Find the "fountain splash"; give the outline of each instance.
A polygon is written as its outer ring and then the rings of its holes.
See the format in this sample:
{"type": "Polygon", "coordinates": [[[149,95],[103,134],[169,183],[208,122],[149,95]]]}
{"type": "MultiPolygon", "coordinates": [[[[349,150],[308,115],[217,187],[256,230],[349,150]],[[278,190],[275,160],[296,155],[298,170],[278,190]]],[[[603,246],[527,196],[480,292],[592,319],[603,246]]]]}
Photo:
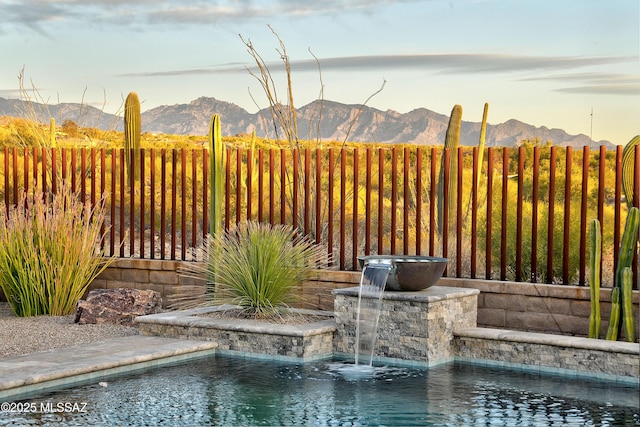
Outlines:
{"type": "Polygon", "coordinates": [[[360,284],[358,302],[358,308],[356,330],[355,365],[363,364],[371,366],[377,333],[377,329],[385,286],[392,264],[383,262],[369,264],[363,267],[360,284]]]}

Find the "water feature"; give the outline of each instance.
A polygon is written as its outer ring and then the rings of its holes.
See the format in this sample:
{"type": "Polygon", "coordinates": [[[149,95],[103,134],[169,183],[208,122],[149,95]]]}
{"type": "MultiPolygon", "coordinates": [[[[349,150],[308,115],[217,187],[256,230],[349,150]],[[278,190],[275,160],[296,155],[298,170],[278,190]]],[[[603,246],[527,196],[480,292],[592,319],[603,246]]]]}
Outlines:
{"type": "Polygon", "coordinates": [[[435,284],[441,277],[448,263],[448,259],[439,257],[427,256],[403,255],[370,255],[357,257],[361,268],[370,265],[381,264],[391,264],[391,269],[387,279],[385,289],[389,291],[417,291],[429,288],[435,284]]]}
{"type": "Polygon", "coordinates": [[[377,336],[377,331],[383,295],[387,278],[391,269],[391,263],[380,262],[364,266],[361,277],[359,290],[356,331],[355,365],[371,365],[377,336]]]}
{"type": "Polygon", "coordinates": [[[357,377],[344,375],[340,361],[323,361],[301,364],[248,359],[218,355],[159,369],[151,369],[137,374],[97,380],[89,384],[70,387],[49,393],[29,396],[19,401],[35,405],[65,402],[87,404],[80,410],[61,413],[2,413],[0,425],[45,425],[54,426],[77,425],[222,425],[389,425],[428,425],[449,426],[472,425],[499,425],[640,426],[640,399],[637,386],[621,386],[608,382],[575,379],[560,376],[455,363],[425,369],[402,366],[372,366],[370,375],[357,377]]]}

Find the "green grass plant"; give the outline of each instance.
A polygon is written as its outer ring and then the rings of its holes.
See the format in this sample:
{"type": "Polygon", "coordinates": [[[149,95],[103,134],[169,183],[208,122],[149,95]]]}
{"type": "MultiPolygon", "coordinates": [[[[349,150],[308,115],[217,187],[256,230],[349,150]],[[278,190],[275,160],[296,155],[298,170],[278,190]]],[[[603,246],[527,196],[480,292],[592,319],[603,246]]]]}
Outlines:
{"type": "Polygon", "coordinates": [[[328,260],[326,250],[289,226],[283,225],[271,225],[252,221],[238,224],[235,230],[228,231],[209,238],[202,247],[204,263],[188,265],[181,274],[206,279],[207,289],[205,296],[205,304],[231,304],[239,306],[249,315],[260,316],[273,314],[295,302],[298,295],[296,291],[303,282],[310,279],[314,270],[327,266],[328,260]]]}
{"type": "Polygon", "coordinates": [[[37,194],[31,197],[24,196],[19,204],[0,212],[0,285],[14,314],[21,317],[44,315],[69,315],[75,311],[78,300],[83,296],[92,280],[105,269],[113,258],[104,258],[99,243],[102,237],[101,228],[104,218],[104,198],[94,206],[89,203],[82,203],[63,182],[56,194],[37,194]]]}

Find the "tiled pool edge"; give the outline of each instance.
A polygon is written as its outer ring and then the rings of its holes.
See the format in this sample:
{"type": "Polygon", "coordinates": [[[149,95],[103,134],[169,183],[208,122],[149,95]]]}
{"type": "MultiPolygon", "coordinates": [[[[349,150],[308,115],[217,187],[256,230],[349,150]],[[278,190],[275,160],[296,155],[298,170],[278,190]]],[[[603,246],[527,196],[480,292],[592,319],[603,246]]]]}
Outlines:
{"type": "Polygon", "coordinates": [[[81,347],[70,347],[0,359],[0,401],[14,400],[33,393],[42,393],[56,388],[95,382],[121,374],[127,374],[209,356],[216,354],[217,344],[212,342],[188,341],[157,337],[143,337],[138,335],[91,343],[81,347]]]}
{"type": "Polygon", "coordinates": [[[604,380],[623,384],[640,386],[640,344],[615,341],[600,340],[570,336],[564,336],[485,328],[463,328],[455,331],[453,343],[456,361],[475,364],[509,368],[533,372],[540,372],[564,375],[570,377],[604,380]]]}

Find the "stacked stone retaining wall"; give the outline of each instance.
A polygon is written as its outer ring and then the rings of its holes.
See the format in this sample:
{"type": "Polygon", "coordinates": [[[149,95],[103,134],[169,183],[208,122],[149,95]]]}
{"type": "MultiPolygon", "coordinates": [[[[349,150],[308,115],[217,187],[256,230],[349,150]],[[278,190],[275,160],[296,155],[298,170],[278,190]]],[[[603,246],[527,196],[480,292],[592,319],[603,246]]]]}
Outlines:
{"type": "MultiPolygon", "coordinates": [[[[479,327],[495,328],[555,334],[585,336],[588,330],[588,319],[590,311],[589,288],[584,286],[570,286],[448,278],[441,278],[437,284],[443,286],[479,289],[477,323],[479,327]]],[[[126,288],[151,289],[159,292],[163,299],[164,307],[171,297],[194,286],[203,286],[202,282],[179,275],[177,271],[184,261],[118,259],[92,283],[91,288],[126,288]]],[[[299,307],[304,308],[332,311],[334,306],[333,290],[358,286],[360,278],[360,272],[320,270],[315,273],[315,277],[304,285],[299,295],[300,299],[299,307]]],[[[603,287],[601,294],[602,335],[606,330],[611,306],[610,302],[611,290],[603,287]]],[[[634,291],[634,309],[636,317],[640,323],[639,304],[639,291],[634,291]]]]}

